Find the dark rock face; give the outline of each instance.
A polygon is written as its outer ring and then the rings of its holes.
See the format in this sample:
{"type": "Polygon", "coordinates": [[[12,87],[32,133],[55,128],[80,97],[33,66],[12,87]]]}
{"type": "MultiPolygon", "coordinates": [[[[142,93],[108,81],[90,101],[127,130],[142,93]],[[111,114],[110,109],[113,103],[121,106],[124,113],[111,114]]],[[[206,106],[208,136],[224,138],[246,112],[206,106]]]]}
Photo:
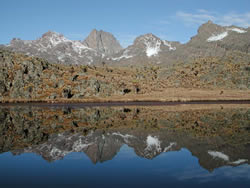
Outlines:
{"type": "Polygon", "coordinates": [[[83,44],[90,48],[94,49],[95,50],[104,55],[111,55],[115,53],[117,53],[122,50],[122,48],[120,44],[112,34],[107,32],[101,31],[103,30],[98,31],[95,29],[93,30],[92,30],[88,37],[83,41],[83,44]]]}

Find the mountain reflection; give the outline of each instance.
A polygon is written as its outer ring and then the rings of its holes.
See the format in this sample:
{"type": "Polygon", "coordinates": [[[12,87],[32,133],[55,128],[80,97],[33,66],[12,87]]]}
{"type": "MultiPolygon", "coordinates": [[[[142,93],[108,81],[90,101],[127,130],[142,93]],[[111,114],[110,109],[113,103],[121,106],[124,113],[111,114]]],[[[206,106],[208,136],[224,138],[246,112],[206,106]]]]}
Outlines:
{"type": "Polygon", "coordinates": [[[84,107],[80,108],[72,106],[62,107],[14,106],[0,106],[0,152],[11,152],[15,155],[19,155],[23,153],[35,153],[42,156],[46,160],[50,162],[63,159],[68,154],[72,152],[84,152],[90,159],[93,163],[104,162],[108,160],[112,160],[117,154],[122,146],[125,144],[133,149],[137,156],[149,159],[152,159],[165,152],[178,151],[184,148],[188,149],[193,155],[199,159],[199,164],[204,168],[211,171],[216,168],[228,165],[233,166],[237,166],[245,163],[249,164],[250,156],[250,105],[213,105],[207,106],[195,105],[183,106],[121,107],[84,107]]]}

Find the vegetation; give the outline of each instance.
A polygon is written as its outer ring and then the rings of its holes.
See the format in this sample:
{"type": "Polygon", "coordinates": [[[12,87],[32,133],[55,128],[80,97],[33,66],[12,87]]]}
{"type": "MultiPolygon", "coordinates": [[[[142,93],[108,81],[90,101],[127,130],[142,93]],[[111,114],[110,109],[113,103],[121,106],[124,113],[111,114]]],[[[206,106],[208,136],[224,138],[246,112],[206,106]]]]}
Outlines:
{"type": "Polygon", "coordinates": [[[240,58],[235,59],[230,56],[222,58],[200,58],[188,63],[178,63],[167,68],[155,66],[133,67],[107,67],[104,63],[101,67],[91,66],[77,66],[52,64],[42,59],[23,55],[2,50],[0,50],[0,63],[2,68],[0,70],[0,102],[80,102],[137,101],[180,101],[203,100],[250,100],[250,80],[249,71],[250,63],[244,59],[240,58]]]}

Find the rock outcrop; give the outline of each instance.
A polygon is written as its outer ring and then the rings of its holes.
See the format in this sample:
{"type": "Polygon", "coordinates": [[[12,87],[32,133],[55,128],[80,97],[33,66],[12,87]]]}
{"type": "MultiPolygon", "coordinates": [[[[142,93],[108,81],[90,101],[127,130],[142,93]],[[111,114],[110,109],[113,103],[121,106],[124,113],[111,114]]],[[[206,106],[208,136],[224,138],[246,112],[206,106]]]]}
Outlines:
{"type": "Polygon", "coordinates": [[[117,53],[122,50],[122,48],[120,44],[112,34],[108,32],[102,31],[103,30],[98,31],[95,29],[93,30],[92,30],[88,37],[83,41],[83,44],[90,48],[95,50],[100,53],[104,56],[107,55],[109,56],[114,54],[117,53]]]}
{"type": "MultiPolygon", "coordinates": [[[[169,68],[162,68],[155,66],[151,66],[139,68],[112,68],[105,65],[100,67],[90,66],[71,66],[52,64],[43,59],[23,55],[4,50],[0,50],[0,64],[2,68],[0,70],[0,101],[10,101],[14,100],[27,101],[51,101],[55,100],[59,101],[77,99],[93,99],[96,97],[103,98],[108,97],[112,98],[113,96],[122,97],[129,95],[133,100],[137,97],[149,96],[153,97],[172,88],[212,89],[213,90],[234,89],[250,90],[249,77],[249,62],[244,58],[249,57],[242,53],[234,54],[225,58],[204,58],[198,59],[189,64],[177,63],[169,68]]],[[[225,95],[219,95],[222,97],[225,95]]]]}

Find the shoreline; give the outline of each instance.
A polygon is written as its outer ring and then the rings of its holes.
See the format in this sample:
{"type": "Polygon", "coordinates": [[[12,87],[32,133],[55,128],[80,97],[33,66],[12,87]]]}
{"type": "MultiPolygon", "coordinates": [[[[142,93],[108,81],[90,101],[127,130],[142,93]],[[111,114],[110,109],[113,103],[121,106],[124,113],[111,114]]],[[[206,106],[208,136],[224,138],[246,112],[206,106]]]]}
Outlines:
{"type": "Polygon", "coordinates": [[[30,106],[53,106],[57,107],[64,106],[85,107],[98,106],[167,106],[188,105],[207,105],[222,104],[220,105],[229,104],[234,104],[238,105],[243,104],[249,104],[250,106],[250,99],[246,100],[237,99],[235,100],[201,100],[181,101],[160,101],[154,100],[148,101],[150,100],[140,101],[124,101],[120,100],[118,101],[112,100],[114,101],[102,101],[98,100],[94,101],[84,101],[80,102],[79,99],[76,103],[76,101],[54,101],[25,101],[19,101],[11,102],[7,101],[4,102],[0,101],[0,107],[3,106],[13,106],[17,105],[26,106],[32,105],[30,106]]]}
{"type": "Polygon", "coordinates": [[[54,99],[38,98],[32,97],[28,99],[16,98],[11,98],[5,97],[0,100],[0,105],[5,104],[33,104],[35,103],[51,105],[52,104],[89,104],[91,105],[100,103],[109,104],[113,104],[118,103],[127,105],[131,103],[133,104],[146,103],[161,103],[159,104],[166,103],[173,104],[177,103],[181,104],[198,103],[205,103],[203,104],[212,103],[246,103],[250,103],[250,90],[224,90],[216,89],[218,90],[198,89],[176,88],[170,88],[163,91],[152,91],[148,93],[142,94],[110,95],[112,96],[90,96],[83,98],[58,98],[54,99]]]}

